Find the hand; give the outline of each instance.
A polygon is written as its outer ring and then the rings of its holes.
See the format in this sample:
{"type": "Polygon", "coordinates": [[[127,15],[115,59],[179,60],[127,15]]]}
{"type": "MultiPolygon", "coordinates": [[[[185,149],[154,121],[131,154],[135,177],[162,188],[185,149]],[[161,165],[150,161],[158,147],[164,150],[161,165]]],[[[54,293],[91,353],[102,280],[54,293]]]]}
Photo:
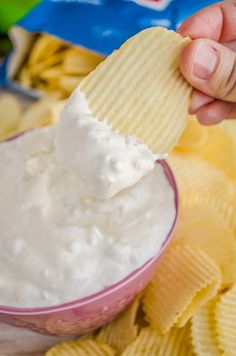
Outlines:
{"type": "Polygon", "coordinates": [[[217,3],[202,10],[186,20],[177,31],[182,35],[191,37],[193,40],[183,51],[180,61],[180,68],[182,73],[188,82],[195,88],[189,110],[189,114],[196,114],[199,121],[203,124],[209,125],[218,123],[225,119],[236,118],[236,1],[231,1],[217,3]]]}

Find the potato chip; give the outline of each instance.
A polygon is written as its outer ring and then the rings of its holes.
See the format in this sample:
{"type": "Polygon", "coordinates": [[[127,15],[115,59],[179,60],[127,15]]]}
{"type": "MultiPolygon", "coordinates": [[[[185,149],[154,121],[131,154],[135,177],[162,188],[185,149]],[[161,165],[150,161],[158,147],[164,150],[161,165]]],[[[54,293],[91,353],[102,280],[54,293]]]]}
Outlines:
{"type": "Polygon", "coordinates": [[[30,72],[27,66],[26,66],[24,67],[23,67],[19,73],[18,77],[17,77],[20,82],[21,82],[23,86],[29,88],[31,85],[31,79],[30,72]]]}
{"type": "Polygon", "coordinates": [[[222,283],[221,288],[223,289],[232,285],[236,279],[235,270],[236,272],[236,260],[235,239],[233,231],[224,225],[224,223],[220,217],[216,210],[209,209],[209,206],[199,205],[194,205],[184,209],[182,208],[180,212],[180,218],[174,236],[174,241],[187,243],[198,248],[205,252],[219,267],[222,273],[222,283]]]}
{"type": "Polygon", "coordinates": [[[154,27],[145,30],[132,37],[122,45],[120,49],[114,52],[80,83],[80,88],[87,98],[92,114],[101,120],[107,119],[114,129],[118,129],[121,133],[136,135],[155,153],[164,153],[169,151],[175,146],[186,126],[188,114],[188,107],[190,99],[191,88],[182,76],[179,70],[179,57],[183,48],[189,43],[190,39],[184,38],[174,32],[158,27],[154,27]]]}
{"type": "Polygon", "coordinates": [[[4,139],[17,129],[22,111],[21,107],[18,100],[11,94],[4,94],[0,96],[0,139],[4,139]]]}
{"type": "Polygon", "coordinates": [[[216,299],[214,298],[207,303],[192,317],[191,322],[191,336],[193,348],[196,355],[201,356],[218,356],[222,355],[222,351],[220,349],[217,330],[215,313],[216,307],[216,299]]]}
{"type": "Polygon", "coordinates": [[[36,39],[30,52],[28,61],[28,65],[32,67],[33,67],[38,63],[45,60],[45,58],[49,58],[59,50],[66,46],[66,43],[59,39],[53,36],[45,34],[40,34],[36,39]]]}
{"type": "Polygon", "coordinates": [[[44,71],[54,66],[57,66],[61,65],[64,55],[64,53],[63,52],[59,52],[54,54],[49,57],[47,57],[42,61],[35,65],[31,68],[29,70],[31,78],[31,81],[34,77],[38,78],[39,75],[44,71]]]}
{"type": "Polygon", "coordinates": [[[33,128],[47,125],[54,124],[58,122],[60,113],[65,104],[65,101],[54,101],[46,98],[38,101],[31,105],[24,113],[21,119],[19,127],[21,131],[24,131],[33,128]]]}
{"type": "Polygon", "coordinates": [[[115,350],[113,350],[110,346],[103,343],[99,341],[91,340],[78,340],[76,341],[67,341],[61,344],[59,344],[53,347],[46,352],[45,356],[114,356],[115,354],[115,350]]]}
{"type": "Polygon", "coordinates": [[[97,65],[103,60],[104,60],[104,56],[97,54],[94,52],[89,51],[80,47],[70,47],[65,53],[64,59],[63,62],[63,69],[65,73],[74,75],[76,74],[80,76],[86,75],[96,68],[97,65]]]}
{"type": "Polygon", "coordinates": [[[172,153],[168,156],[168,161],[175,175],[180,194],[186,194],[190,191],[196,192],[200,192],[205,195],[210,197],[214,197],[214,199],[219,199],[223,202],[226,202],[232,204],[236,204],[236,187],[230,179],[221,171],[202,158],[196,155],[172,153]]]}
{"type": "Polygon", "coordinates": [[[58,77],[62,75],[63,74],[63,70],[62,66],[58,65],[51,68],[47,69],[40,73],[39,74],[39,78],[49,81],[54,80],[54,81],[58,79],[58,77]]]}
{"type": "Polygon", "coordinates": [[[224,350],[224,355],[235,355],[236,347],[236,284],[234,287],[225,293],[221,295],[220,299],[216,306],[216,310],[217,330],[218,331],[220,347],[224,350]]]}
{"type": "Polygon", "coordinates": [[[208,138],[208,132],[204,126],[200,124],[194,116],[189,116],[188,122],[187,126],[180,139],[176,148],[178,150],[196,150],[207,142],[208,138]]]}
{"type": "MultiPolygon", "coordinates": [[[[213,165],[224,172],[230,179],[236,180],[236,159],[235,161],[236,153],[236,140],[234,140],[224,128],[219,125],[214,125],[216,126],[202,127],[202,131],[205,132],[208,138],[206,141],[197,147],[192,145],[186,148],[191,150],[191,152],[196,153],[208,161],[213,165]]],[[[187,127],[187,129],[183,136],[189,135],[189,141],[191,141],[191,135],[194,141],[193,129],[191,133],[187,127]]],[[[180,142],[179,148],[185,150],[184,143],[184,136],[183,138],[182,147],[180,142]]],[[[197,132],[196,125],[200,126],[200,124],[195,124],[195,132],[197,132]]]]}
{"type": "Polygon", "coordinates": [[[221,283],[221,274],[219,269],[215,263],[201,250],[186,244],[179,244],[169,248],[165,256],[158,267],[154,276],[150,283],[145,290],[143,301],[143,308],[147,319],[153,327],[156,327],[164,333],[170,330],[171,327],[176,324],[181,327],[185,325],[190,318],[203,304],[214,296],[217,292],[221,283]]]}
{"type": "Polygon", "coordinates": [[[198,205],[200,210],[204,206],[208,210],[214,211],[218,215],[221,222],[224,227],[229,228],[236,233],[236,212],[234,204],[230,204],[221,200],[220,198],[216,198],[200,192],[198,191],[194,192],[190,191],[181,195],[180,205],[182,209],[186,209],[193,206],[198,205]]]}
{"type": "Polygon", "coordinates": [[[230,119],[232,120],[225,120],[221,123],[220,124],[220,125],[229,135],[233,140],[235,143],[236,141],[236,120],[234,119],[230,119]]]}
{"type": "Polygon", "coordinates": [[[158,351],[159,344],[160,340],[160,334],[157,330],[150,327],[149,327],[142,329],[139,335],[124,351],[121,355],[124,356],[145,356],[158,355],[157,351],[158,351]]]}
{"type": "Polygon", "coordinates": [[[59,79],[59,85],[60,89],[68,95],[70,95],[72,92],[78,85],[84,77],[83,76],[61,75],[59,79]]]}
{"type": "Polygon", "coordinates": [[[192,347],[190,341],[190,332],[188,323],[185,327],[181,328],[174,328],[176,327],[171,328],[169,332],[163,336],[161,337],[158,350],[157,355],[164,356],[192,356],[193,354],[192,347]]]}
{"type": "Polygon", "coordinates": [[[137,313],[140,303],[140,298],[138,297],[118,318],[106,326],[102,328],[97,337],[97,339],[102,341],[108,344],[114,348],[119,352],[122,352],[136,337],[138,333],[138,326],[135,322],[137,313]]]}

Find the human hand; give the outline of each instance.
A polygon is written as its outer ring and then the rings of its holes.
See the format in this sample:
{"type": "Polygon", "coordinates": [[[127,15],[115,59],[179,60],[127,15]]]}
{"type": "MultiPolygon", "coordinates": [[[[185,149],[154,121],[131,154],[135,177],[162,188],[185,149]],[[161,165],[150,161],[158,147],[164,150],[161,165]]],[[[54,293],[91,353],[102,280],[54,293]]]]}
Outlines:
{"type": "Polygon", "coordinates": [[[185,21],[177,31],[184,36],[188,36],[194,40],[183,51],[180,61],[180,68],[182,73],[188,82],[195,88],[189,110],[189,114],[196,114],[197,118],[202,124],[209,125],[218,123],[225,119],[229,119],[236,118],[236,0],[220,2],[203,9],[185,21]]]}

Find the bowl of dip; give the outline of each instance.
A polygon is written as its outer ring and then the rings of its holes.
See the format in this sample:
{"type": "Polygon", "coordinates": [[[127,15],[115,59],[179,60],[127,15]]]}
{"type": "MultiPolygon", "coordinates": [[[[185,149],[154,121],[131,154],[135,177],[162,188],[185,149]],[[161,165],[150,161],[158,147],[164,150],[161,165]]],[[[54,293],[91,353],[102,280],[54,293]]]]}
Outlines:
{"type": "Polygon", "coordinates": [[[40,128],[0,144],[0,167],[2,174],[0,182],[1,199],[0,204],[0,266],[2,273],[0,280],[0,320],[9,324],[30,329],[44,334],[63,335],[80,335],[99,328],[116,317],[149,282],[171,238],[178,214],[178,194],[175,180],[170,168],[164,160],[156,161],[154,170],[132,186],[108,199],[93,199],[87,195],[83,184],[74,173],[60,166],[54,151],[55,128],[40,128]]]}

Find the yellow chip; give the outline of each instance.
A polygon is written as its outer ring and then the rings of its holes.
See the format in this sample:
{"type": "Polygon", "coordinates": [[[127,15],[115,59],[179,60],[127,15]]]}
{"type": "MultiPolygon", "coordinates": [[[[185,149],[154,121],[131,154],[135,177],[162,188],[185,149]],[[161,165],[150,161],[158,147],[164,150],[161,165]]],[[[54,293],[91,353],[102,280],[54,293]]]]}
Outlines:
{"type": "Polygon", "coordinates": [[[236,284],[234,287],[226,292],[226,293],[221,295],[219,302],[217,304],[216,309],[217,331],[218,331],[220,347],[224,350],[224,355],[235,355],[236,347],[236,284]]]}
{"type": "Polygon", "coordinates": [[[156,330],[150,327],[149,327],[142,329],[139,335],[124,351],[121,355],[124,356],[145,356],[158,355],[157,351],[158,351],[159,344],[160,340],[160,333],[156,330]]]}
{"type": "Polygon", "coordinates": [[[226,202],[230,204],[236,204],[236,187],[230,179],[221,171],[202,158],[198,156],[189,154],[183,154],[173,153],[169,155],[168,160],[176,178],[179,190],[182,195],[192,191],[193,192],[198,192],[215,199],[219,199],[223,202],[226,202]]]}
{"type": "Polygon", "coordinates": [[[233,140],[236,144],[236,120],[234,119],[230,120],[224,120],[220,125],[229,135],[233,140]]]}
{"type": "Polygon", "coordinates": [[[54,80],[59,79],[57,78],[63,74],[63,67],[59,65],[45,70],[40,73],[39,74],[39,78],[43,79],[44,80],[51,81],[49,80],[54,80]]]}
{"type": "Polygon", "coordinates": [[[116,51],[109,56],[89,75],[82,81],[79,87],[84,92],[92,113],[100,120],[107,119],[114,129],[118,129],[121,133],[136,135],[155,153],[163,153],[168,152],[175,146],[186,126],[187,122],[189,101],[190,101],[191,88],[184,79],[179,70],[179,56],[185,46],[189,43],[190,39],[184,38],[174,32],[158,27],[154,27],[145,30],[132,37],[116,51]]]}
{"type": "Polygon", "coordinates": [[[220,267],[222,274],[222,283],[221,288],[223,289],[230,286],[235,282],[236,278],[235,272],[236,270],[235,236],[232,230],[225,226],[217,211],[211,209],[207,206],[197,204],[190,207],[182,208],[180,212],[180,218],[174,236],[174,241],[187,243],[198,248],[200,248],[220,267]]]}
{"type": "Polygon", "coordinates": [[[200,124],[194,116],[189,116],[188,123],[186,128],[182,135],[178,144],[176,148],[178,150],[196,150],[207,142],[208,138],[208,132],[204,126],[200,124]]]}
{"type": "Polygon", "coordinates": [[[15,132],[19,124],[19,122],[22,111],[21,107],[18,100],[11,94],[4,94],[0,96],[0,139],[3,139],[15,132]]]}
{"type": "Polygon", "coordinates": [[[92,70],[94,70],[99,63],[103,60],[104,60],[104,56],[97,54],[94,52],[92,52],[80,47],[71,47],[65,52],[65,56],[63,62],[63,68],[65,73],[69,74],[76,75],[76,74],[81,76],[89,74],[92,70]]]}
{"type": "Polygon", "coordinates": [[[97,339],[102,341],[108,344],[114,348],[119,352],[122,352],[136,337],[138,333],[138,325],[134,322],[136,321],[136,317],[140,303],[140,298],[138,297],[118,318],[106,326],[102,328],[97,337],[97,339]]]}
{"type": "Polygon", "coordinates": [[[59,79],[59,85],[60,89],[66,93],[68,95],[70,95],[72,92],[78,85],[84,77],[82,76],[62,75],[59,79]]]}
{"type": "Polygon", "coordinates": [[[143,301],[143,308],[147,319],[153,327],[156,327],[164,333],[170,330],[173,325],[184,326],[190,318],[203,304],[214,296],[217,292],[221,283],[221,274],[219,269],[215,263],[203,252],[199,249],[190,246],[186,244],[178,244],[180,245],[171,246],[157,269],[153,279],[145,290],[143,301]]]}
{"type": "Polygon", "coordinates": [[[191,356],[194,354],[193,353],[190,341],[190,332],[188,323],[185,327],[181,328],[177,328],[173,327],[168,333],[161,337],[160,341],[157,355],[162,356],[191,356]]]}
{"type": "Polygon", "coordinates": [[[49,58],[55,53],[62,48],[66,46],[65,42],[63,42],[59,39],[53,36],[45,34],[43,34],[38,36],[34,43],[31,51],[29,55],[28,64],[29,66],[33,67],[38,63],[45,60],[45,58],[49,58]]]}
{"type": "Polygon", "coordinates": [[[236,233],[236,214],[235,205],[223,201],[219,198],[213,197],[203,193],[189,191],[185,194],[180,195],[182,196],[180,201],[182,209],[188,209],[198,204],[200,210],[202,206],[209,210],[214,211],[218,215],[221,220],[222,226],[229,228],[236,233]]]}
{"type": "Polygon", "coordinates": [[[217,330],[215,313],[216,309],[216,299],[214,298],[207,303],[192,317],[191,322],[191,335],[192,343],[194,351],[197,356],[218,356],[222,355],[222,351],[220,349],[217,330]]]}
{"type": "Polygon", "coordinates": [[[56,101],[48,99],[43,99],[38,101],[33,104],[26,110],[22,116],[19,127],[21,131],[24,131],[33,128],[47,125],[54,124],[59,120],[59,116],[61,111],[65,104],[65,102],[61,100],[62,101],[56,101]]]}
{"type": "Polygon", "coordinates": [[[53,347],[46,352],[45,356],[114,356],[115,352],[110,346],[98,341],[92,340],[79,340],[75,341],[67,341],[61,344],[59,344],[53,347]]]}
{"type": "Polygon", "coordinates": [[[36,77],[37,78],[39,77],[40,73],[41,73],[47,69],[54,67],[52,66],[57,66],[61,65],[64,55],[63,51],[58,53],[56,53],[49,57],[47,57],[42,61],[35,65],[31,68],[29,70],[31,78],[31,80],[36,77]]]}
{"type": "MultiPolygon", "coordinates": [[[[208,137],[203,144],[196,147],[188,147],[191,151],[196,153],[201,156],[208,161],[213,165],[224,172],[230,179],[236,180],[236,159],[235,161],[236,153],[236,142],[224,128],[219,125],[214,125],[216,126],[204,127],[202,128],[208,137]]],[[[188,140],[191,140],[190,136],[188,140]]]]}
{"type": "Polygon", "coordinates": [[[31,79],[30,72],[27,66],[24,66],[20,71],[17,77],[17,78],[21,83],[24,87],[31,87],[31,79]]]}

